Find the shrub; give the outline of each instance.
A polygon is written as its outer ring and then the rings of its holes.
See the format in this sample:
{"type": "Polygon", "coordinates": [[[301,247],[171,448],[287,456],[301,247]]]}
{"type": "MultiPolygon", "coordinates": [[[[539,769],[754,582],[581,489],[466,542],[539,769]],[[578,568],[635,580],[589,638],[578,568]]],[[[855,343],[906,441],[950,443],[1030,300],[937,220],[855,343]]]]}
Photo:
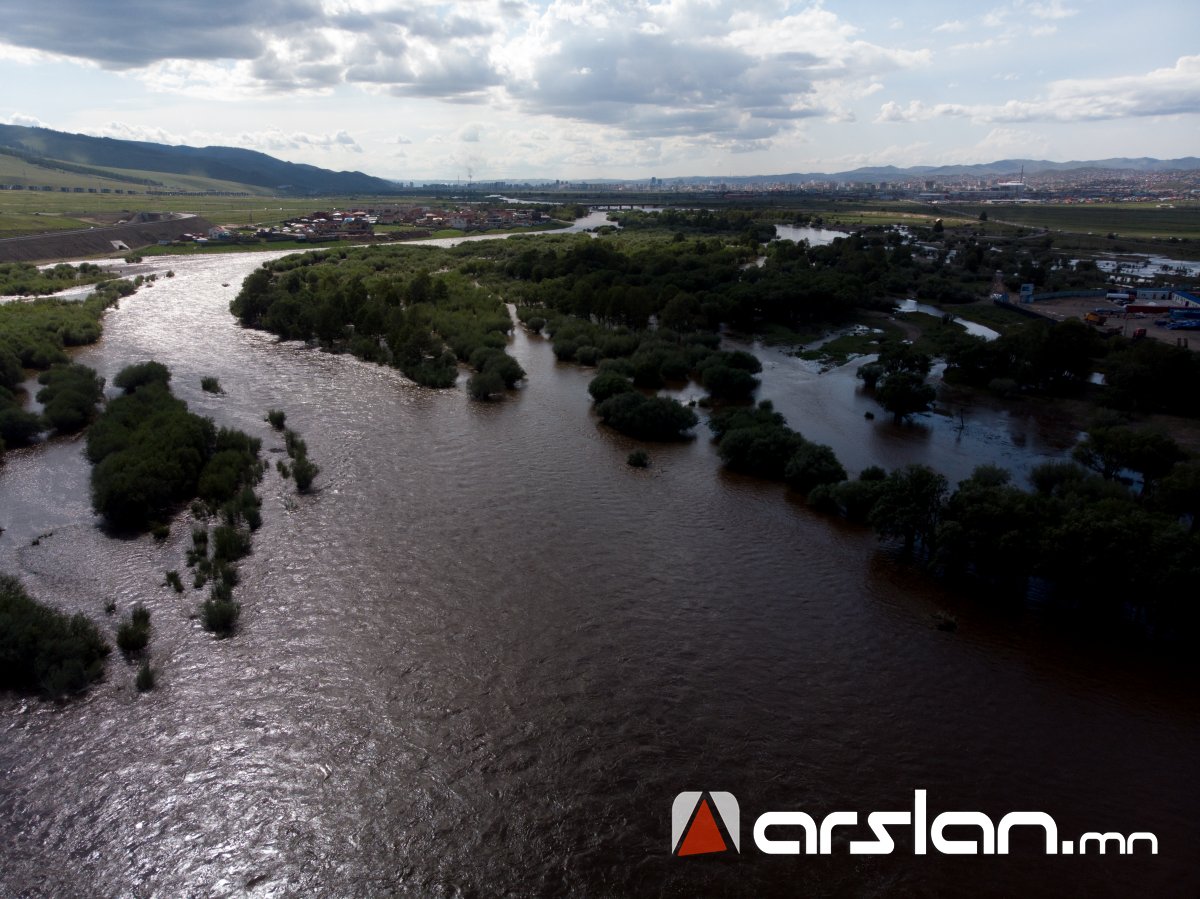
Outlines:
{"type": "Polygon", "coordinates": [[[129,394],[148,384],[157,383],[164,385],[169,383],[171,376],[169,369],[161,363],[153,360],[128,366],[121,371],[114,379],[114,385],[129,394]]]}
{"type": "Polygon", "coordinates": [[[275,430],[283,430],[286,422],[286,414],[283,410],[275,409],[269,409],[267,413],[266,419],[275,430]]]}
{"type": "Polygon", "coordinates": [[[684,432],[696,425],[698,420],[694,412],[673,399],[658,397],[648,398],[637,392],[626,392],[612,396],[597,406],[597,412],[603,422],[624,433],[640,439],[659,441],[668,441],[684,439],[684,432]]]}
{"type": "Polygon", "coordinates": [[[223,562],[230,563],[235,562],[250,553],[251,545],[249,533],[228,525],[220,525],[213,530],[213,550],[212,557],[214,564],[223,562]]]}
{"type": "Polygon", "coordinates": [[[613,396],[622,393],[635,391],[634,386],[626,376],[610,371],[606,371],[599,374],[589,383],[588,391],[596,403],[601,403],[613,396]]]}
{"type": "Polygon", "coordinates": [[[91,368],[76,364],[55,366],[39,376],[38,380],[43,386],[37,395],[38,401],[44,403],[43,416],[50,427],[61,433],[74,433],[86,426],[94,418],[96,404],[103,398],[103,382],[91,368]]]}
{"type": "Polygon", "coordinates": [[[81,613],[70,617],[38,602],[28,595],[17,579],[0,574],[0,688],[39,693],[55,697],[85,689],[92,682],[102,677],[104,661],[110,650],[94,624],[81,613]]]}
{"type": "Polygon", "coordinates": [[[219,383],[219,379],[211,376],[206,376],[201,378],[201,386],[203,391],[214,394],[222,394],[224,392],[219,383]]]}
{"type": "Polygon", "coordinates": [[[13,405],[11,406],[0,406],[0,438],[9,446],[23,446],[31,443],[42,430],[41,419],[36,415],[25,411],[13,405]]]}
{"type": "Polygon", "coordinates": [[[300,492],[307,491],[320,470],[319,466],[309,461],[306,455],[302,455],[294,460],[292,467],[292,475],[300,492]]]}
{"type": "Polygon", "coordinates": [[[179,573],[176,569],[166,572],[165,579],[165,585],[170,586],[178,593],[183,593],[184,587],[179,573]]]}
{"type": "Polygon", "coordinates": [[[650,464],[650,458],[648,453],[644,450],[639,449],[628,454],[627,459],[627,465],[636,468],[647,468],[650,464]]]}
{"type": "Polygon", "coordinates": [[[202,604],[201,613],[202,626],[207,630],[214,633],[220,638],[231,636],[240,614],[240,605],[228,599],[211,597],[202,604]]]}
{"type": "Polygon", "coordinates": [[[793,489],[806,494],[819,486],[837,483],[846,480],[846,472],[830,446],[806,441],[793,455],[785,467],[784,477],[789,486],[793,489]]]}
{"type": "Polygon", "coordinates": [[[117,631],[117,646],[127,658],[141,652],[148,645],[150,634],[149,611],[139,604],[132,612],[129,620],[120,624],[117,631]]]}
{"type": "Polygon", "coordinates": [[[469,395],[477,400],[487,400],[496,395],[503,394],[505,390],[505,384],[500,375],[495,371],[488,370],[475,373],[469,380],[467,387],[469,395]]]}
{"type": "Polygon", "coordinates": [[[155,671],[151,668],[148,660],[143,660],[139,668],[135,681],[135,685],[138,692],[147,692],[154,688],[156,679],[155,671]]]}

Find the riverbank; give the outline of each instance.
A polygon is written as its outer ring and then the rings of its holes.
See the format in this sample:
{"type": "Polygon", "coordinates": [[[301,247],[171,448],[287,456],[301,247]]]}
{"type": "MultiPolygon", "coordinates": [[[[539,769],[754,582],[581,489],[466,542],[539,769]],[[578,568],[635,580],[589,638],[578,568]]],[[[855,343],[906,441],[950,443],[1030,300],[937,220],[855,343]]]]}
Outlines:
{"type": "MultiPolygon", "coordinates": [[[[166,256],[182,256],[279,251],[306,252],[361,246],[417,244],[426,241],[469,237],[473,239],[569,230],[573,223],[556,221],[518,229],[478,231],[450,229],[408,238],[402,232],[378,235],[373,239],[314,241],[273,241],[261,240],[253,242],[213,241],[201,244],[195,242],[160,245],[161,235],[143,228],[131,230],[126,226],[93,229],[83,232],[57,233],[0,240],[0,261],[21,261],[42,265],[87,259],[95,261],[166,256]]],[[[204,219],[190,218],[188,230],[206,231],[210,226],[204,219]]],[[[182,234],[180,227],[167,227],[163,233],[182,234]]]]}

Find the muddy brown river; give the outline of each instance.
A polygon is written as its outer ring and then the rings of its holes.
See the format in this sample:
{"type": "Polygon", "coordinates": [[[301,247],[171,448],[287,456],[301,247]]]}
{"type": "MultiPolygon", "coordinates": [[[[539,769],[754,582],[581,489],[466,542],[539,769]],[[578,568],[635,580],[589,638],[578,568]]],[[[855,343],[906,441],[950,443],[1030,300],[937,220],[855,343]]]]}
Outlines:
{"type": "MultiPolygon", "coordinates": [[[[283,445],[262,419],[268,407],[283,407],[321,469],[313,494],[301,497],[272,470],[261,485],[264,519],[236,592],[244,610],[236,637],[217,642],[192,619],[201,594],[160,587],[166,569],[181,568],[191,528],[182,512],[165,543],[105,537],[90,511],[81,439],[10,452],[0,475],[0,570],[19,575],[35,596],[116,629],[103,604],[150,607],[158,688],[138,695],[133,670],[114,652],[105,682],[66,706],[0,695],[0,896],[199,896],[1197,895],[1200,723],[1195,674],[1157,657],[1075,636],[1041,607],[998,608],[955,595],[893,561],[870,533],[813,515],[780,487],[724,473],[704,430],[689,444],[651,447],[652,468],[638,473],[624,463],[635,443],[600,427],[588,408],[587,371],[557,363],[546,341],[517,332],[510,350],[530,376],[504,403],[476,404],[460,390],[420,390],[394,371],[239,329],[226,307],[244,276],[266,256],[213,256],[154,262],[177,273],[127,299],[107,316],[103,340],[78,357],[110,380],[125,364],[153,357],[172,367],[174,389],[195,411],[260,436],[272,462],[283,445]],[[927,790],[929,811],[1046,811],[1065,841],[1090,831],[1156,834],[1159,854],[1045,855],[1036,830],[1016,831],[1009,856],[914,855],[911,832],[898,828],[893,855],[850,855],[846,840],[870,837],[866,826],[835,831],[830,856],[766,855],[755,846],[752,823],[762,813],[910,810],[915,789],[927,790]],[[686,790],[731,791],[741,805],[741,854],[671,857],[671,801],[686,790]],[[202,393],[203,375],[218,376],[225,396],[202,393]],[[938,630],[937,615],[957,616],[957,632],[938,630]]],[[[763,391],[810,438],[833,443],[850,467],[929,460],[959,479],[977,462],[998,460],[1020,472],[1068,447],[1073,436],[982,410],[962,434],[934,415],[916,433],[865,420],[851,372],[818,374],[768,351],[763,391]]]]}

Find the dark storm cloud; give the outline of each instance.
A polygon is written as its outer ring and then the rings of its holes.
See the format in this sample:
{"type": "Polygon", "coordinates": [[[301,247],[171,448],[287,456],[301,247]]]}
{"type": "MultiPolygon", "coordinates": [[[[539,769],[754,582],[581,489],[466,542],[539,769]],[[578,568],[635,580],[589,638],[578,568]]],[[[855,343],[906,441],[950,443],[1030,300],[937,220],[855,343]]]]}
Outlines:
{"type": "Polygon", "coordinates": [[[290,29],[302,28],[322,20],[320,5],[310,0],[258,0],[242,3],[225,0],[191,3],[182,3],[142,0],[63,0],[50,4],[15,0],[0,0],[1,40],[12,45],[89,60],[111,69],[134,69],[165,59],[205,60],[218,59],[255,59],[264,49],[263,30],[287,22],[290,29]]]}

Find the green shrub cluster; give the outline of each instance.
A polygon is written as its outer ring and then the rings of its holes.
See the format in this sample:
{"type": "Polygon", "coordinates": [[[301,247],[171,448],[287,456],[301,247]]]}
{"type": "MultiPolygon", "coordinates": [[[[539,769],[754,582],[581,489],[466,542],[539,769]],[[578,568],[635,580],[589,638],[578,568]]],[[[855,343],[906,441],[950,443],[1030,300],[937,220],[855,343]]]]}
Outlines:
{"type": "Polygon", "coordinates": [[[110,650],[96,626],[83,614],[67,616],[34,600],[16,578],[0,574],[0,688],[41,694],[54,697],[80,691],[103,676],[104,662],[110,650]]]}
{"type": "Polygon", "coordinates": [[[188,413],[186,404],[174,397],[167,386],[170,374],[162,364],[150,362],[124,369],[113,381],[128,392],[112,400],[88,432],[87,454],[92,463],[92,506],[114,526],[142,530],[175,506],[198,496],[214,509],[237,499],[242,487],[254,484],[262,475],[257,456],[261,442],[233,429],[216,429],[211,420],[188,413]]]}
{"type": "Polygon", "coordinates": [[[608,398],[596,406],[597,413],[604,423],[628,435],[639,439],[655,441],[671,441],[685,439],[687,431],[696,425],[698,420],[694,412],[673,399],[662,397],[647,397],[638,392],[622,392],[608,398]]]}
{"type": "MultiPolygon", "coordinates": [[[[334,351],[347,351],[369,361],[392,364],[422,386],[445,388],[456,383],[459,362],[467,362],[482,347],[503,352],[512,322],[503,304],[462,266],[451,251],[428,247],[374,247],[286,257],[267,264],[247,278],[230,308],[244,326],[270,331],[285,339],[310,340],[334,351]]],[[[480,383],[494,385],[494,377],[480,383]]]]}
{"type": "Polygon", "coordinates": [[[24,262],[0,263],[0,296],[38,296],[56,293],[72,287],[96,283],[112,277],[97,264],[83,262],[78,267],[65,263],[43,268],[24,262]]]}
{"type": "MultiPolygon", "coordinates": [[[[64,348],[94,342],[101,333],[100,320],[104,310],[135,289],[129,281],[106,281],[82,302],[48,299],[0,304],[0,459],[6,447],[28,445],[47,426],[66,432],[77,430],[85,425],[94,412],[86,399],[93,391],[81,367],[73,367],[66,381],[46,394],[50,398],[60,391],[64,395],[47,410],[46,421],[22,408],[17,392],[25,379],[25,369],[47,370],[54,366],[67,366],[69,361],[64,348]]],[[[55,380],[64,376],[52,375],[55,380]]]]}
{"type": "Polygon", "coordinates": [[[128,658],[141,653],[149,643],[150,633],[150,613],[145,607],[139,604],[133,608],[129,619],[118,626],[117,635],[117,644],[122,653],[128,658]]]}
{"type": "Polygon", "coordinates": [[[39,375],[38,382],[44,385],[37,395],[37,400],[43,404],[43,417],[47,425],[60,433],[75,433],[87,426],[95,416],[97,404],[103,399],[104,381],[89,367],[73,363],[66,365],[56,365],[39,375]]]}
{"type": "Polygon", "coordinates": [[[485,346],[475,349],[470,355],[469,364],[477,370],[468,382],[468,392],[475,399],[486,400],[514,387],[516,383],[525,377],[525,372],[518,362],[500,349],[485,346]]]}
{"type": "Polygon", "coordinates": [[[139,387],[156,383],[164,386],[168,385],[171,378],[171,372],[165,365],[153,360],[140,363],[132,364],[122,369],[114,379],[114,385],[128,394],[135,392],[139,387]]]}
{"type": "Polygon", "coordinates": [[[285,477],[291,475],[295,481],[299,492],[307,492],[316,476],[320,471],[319,466],[309,460],[307,452],[307,444],[296,432],[290,429],[285,429],[284,433],[286,450],[292,461],[290,467],[280,467],[280,473],[285,477]]]}

